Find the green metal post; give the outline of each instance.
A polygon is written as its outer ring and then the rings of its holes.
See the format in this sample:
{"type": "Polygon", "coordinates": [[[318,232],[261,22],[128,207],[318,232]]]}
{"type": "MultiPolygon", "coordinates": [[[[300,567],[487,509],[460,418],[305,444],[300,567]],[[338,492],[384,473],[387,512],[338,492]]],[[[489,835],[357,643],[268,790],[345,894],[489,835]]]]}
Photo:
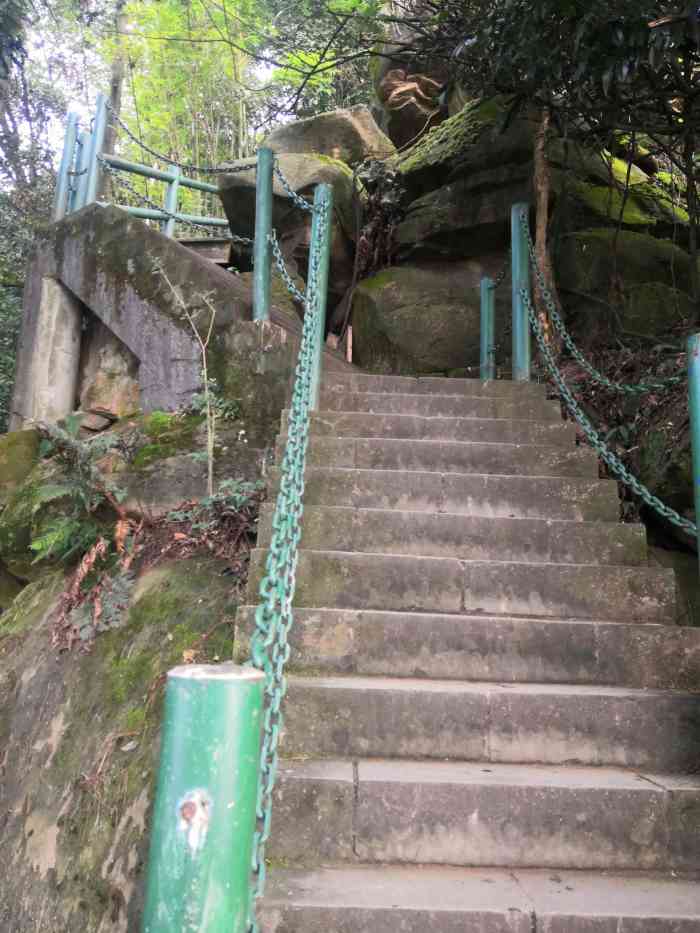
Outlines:
{"type": "MultiPolygon", "coordinates": [[[[695,522],[700,530],[700,334],[693,334],[688,339],[687,348],[689,405],[694,488],[695,522]]],[[[698,554],[700,562],[700,532],[697,539],[698,543],[698,554]]]]}
{"type": "Polygon", "coordinates": [[[68,113],[62,157],[57,177],[53,216],[54,222],[62,219],[69,210],[69,184],[70,178],[69,174],[73,169],[77,138],[77,130],[78,118],[75,113],[68,113]]]}
{"type": "Polygon", "coordinates": [[[79,174],[76,177],[76,190],[72,198],[71,207],[72,210],[78,210],[85,206],[86,202],[87,188],[87,168],[89,155],[91,144],[91,134],[85,131],[80,133],[78,140],[78,156],[76,162],[76,170],[79,174]]]}
{"type": "Polygon", "coordinates": [[[321,236],[321,252],[316,287],[317,303],[316,308],[314,350],[311,377],[311,411],[318,410],[320,390],[325,329],[327,296],[330,266],[333,210],[333,190],[329,184],[318,184],[315,190],[314,201],[315,212],[312,223],[311,253],[313,257],[315,244],[321,236]]]}
{"type": "Polygon", "coordinates": [[[261,671],[228,663],[217,665],[190,665],[173,669],[168,674],[158,780],[151,833],[145,909],[141,933],[180,933],[202,931],[209,933],[246,933],[251,903],[251,865],[255,824],[265,677],[261,671]]]}
{"type": "Polygon", "coordinates": [[[253,303],[253,319],[257,321],[265,321],[269,319],[271,266],[272,251],[269,237],[272,231],[273,181],[274,157],[273,150],[261,147],[258,151],[256,189],[256,213],[255,222],[253,282],[254,286],[253,303]]]}
{"type": "MultiPolygon", "coordinates": [[[[168,183],[165,201],[165,210],[172,214],[176,214],[177,210],[180,169],[176,165],[173,169],[173,180],[168,183]]],[[[167,219],[163,226],[163,232],[168,237],[174,237],[176,220],[172,217],[167,219]]]]}
{"type": "Polygon", "coordinates": [[[523,210],[529,217],[529,205],[524,202],[513,205],[511,213],[512,263],[512,380],[517,381],[529,381],[531,357],[530,332],[527,311],[520,292],[522,288],[530,292],[530,270],[527,238],[522,226],[521,217],[523,210]]]}
{"type": "Polygon", "coordinates": [[[495,292],[493,280],[485,276],[481,281],[481,296],[480,345],[480,379],[485,380],[495,379],[495,292]]]}
{"type": "Polygon", "coordinates": [[[98,94],[94,122],[87,161],[87,175],[85,204],[91,204],[96,200],[100,175],[100,166],[97,158],[102,152],[107,123],[107,112],[104,94],[98,94]]]}

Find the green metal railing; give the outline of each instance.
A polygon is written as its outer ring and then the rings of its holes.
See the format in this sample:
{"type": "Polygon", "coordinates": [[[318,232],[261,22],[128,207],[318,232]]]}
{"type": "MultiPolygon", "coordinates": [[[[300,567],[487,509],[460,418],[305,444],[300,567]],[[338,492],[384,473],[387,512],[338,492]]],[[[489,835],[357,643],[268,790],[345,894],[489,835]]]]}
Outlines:
{"type": "MultiPolygon", "coordinates": [[[[697,524],[690,521],[656,497],[643,483],[628,470],[622,461],[610,448],[579,405],[560,370],[532,302],[529,270],[531,266],[536,284],[555,329],[562,338],[563,344],[592,380],[609,389],[632,395],[663,391],[684,381],[685,375],[673,376],[667,379],[627,385],[609,380],[587,361],[566,329],[554,298],[546,285],[545,277],[538,264],[529,226],[529,205],[515,204],[511,213],[511,244],[513,364],[513,379],[520,381],[530,380],[531,332],[537,344],[547,374],[555,386],[571,417],[577,422],[588,442],[618,480],[628,486],[641,501],[659,515],[696,539],[700,557],[700,542],[697,524]]],[[[695,515],[700,517],[700,333],[689,337],[687,371],[694,481],[695,515]]],[[[480,370],[482,380],[495,378],[495,351],[494,344],[495,310],[494,291],[504,278],[500,274],[498,283],[484,277],[481,282],[481,323],[480,370]]]]}
{"type": "MultiPolygon", "coordinates": [[[[313,211],[305,312],[270,542],[252,639],[250,666],[218,665],[176,669],[169,673],[158,785],[151,840],[143,933],[181,933],[186,930],[214,933],[257,933],[256,906],[265,886],[265,847],[270,835],[283,701],[286,691],[285,665],[289,657],[289,637],[303,509],[304,476],[312,410],[318,407],[329,273],[332,190],[328,185],[317,185],[313,207],[301,199],[304,209],[313,211]]],[[[268,149],[259,153],[255,254],[255,319],[263,322],[269,316],[269,281],[272,251],[290,290],[296,291],[271,228],[273,171],[281,175],[268,149]]]]}
{"type": "MultiPolygon", "coordinates": [[[[148,206],[119,205],[135,217],[160,221],[162,231],[169,237],[174,236],[176,223],[197,227],[213,227],[228,231],[228,221],[220,217],[193,215],[177,211],[178,192],[181,187],[218,196],[217,185],[186,177],[178,163],[146,147],[130,133],[131,138],[149,152],[172,167],[167,171],[103,152],[104,141],[111,111],[104,95],[97,96],[96,108],[91,131],[79,132],[79,119],[75,113],[68,114],[63,152],[58,174],[52,219],[57,220],[96,201],[102,172],[109,172],[120,183],[124,183],[119,173],[133,174],[167,184],[163,206],[159,205],[127,186],[131,193],[148,206]]],[[[215,169],[198,169],[194,166],[188,166],[192,170],[211,172],[215,169]]],[[[112,113],[113,118],[128,131],[124,124],[112,113]]],[[[230,171],[230,168],[221,167],[221,171],[230,171]]]]}

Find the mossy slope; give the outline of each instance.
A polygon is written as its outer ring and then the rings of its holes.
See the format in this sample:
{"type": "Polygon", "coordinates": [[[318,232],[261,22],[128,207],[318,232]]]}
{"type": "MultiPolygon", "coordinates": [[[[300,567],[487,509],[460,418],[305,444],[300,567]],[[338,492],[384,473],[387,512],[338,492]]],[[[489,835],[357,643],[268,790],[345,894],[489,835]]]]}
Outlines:
{"type": "Polygon", "coordinates": [[[50,620],[63,579],[55,574],[30,585],[21,594],[14,609],[0,620],[0,734],[5,752],[4,792],[6,819],[0,869],[0,929],[11,930],[45,929],[57,933],[137,930],[143,880],[148,818],[157,754],[163,674],[190,650],[201,651],[205,660],[231,657],[233,605],[230,582],[219,561],[193,559],[160,566],[139,579],[123,626],[96,639],[89,654],[74,652],[57,657],[51,647],[50,620]]]}

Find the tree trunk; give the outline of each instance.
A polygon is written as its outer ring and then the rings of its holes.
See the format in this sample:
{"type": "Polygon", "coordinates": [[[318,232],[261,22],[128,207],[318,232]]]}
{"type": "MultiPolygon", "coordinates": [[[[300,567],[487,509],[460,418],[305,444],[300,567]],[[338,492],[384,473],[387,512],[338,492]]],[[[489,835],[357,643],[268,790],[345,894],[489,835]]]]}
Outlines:
{"type": "MultiPolygon", "coordinates": [[[[538,265],[543,274],[545,283],[554,300],[558,301],[552,267],[547,244],[547,236],[549,216],[550,175],[546,152],[547,138],[550,122],[550,114],[548,108],[542,108],[540,124],[536,133],[534,149],[534,184],[536,203],[536,224],[535,251],[538,265]]],[[[553,337],[552,326],[543,297],[535,285],[534,291],[536,308],[546,341],[551,344],[553,337]]]]}
{"type": "MultiPolygon", "coordinates": [[[[126,63],[121,36],[126,31],[127,21],[127,16],[125,12],[126,0],[118,0],[115,11],[115,17],[116,49],[110,67],[109,104],[112,110],[108,115],[107,125],[104,139],[103,152],[109,154],[114,153],[117,139],[117,125],[111,114],[120,115],[124,82],[126,70],[126,63]]],[[[102,181],[100,186],[99,199],[104,200],[109,200],[111,196],[111,182],[109,176],[103,173],[102,181]]]]}
{"type": "Polygon", "coordinates": [[[697,323],[700,319],[700,277],[698,267],[698,200],[694,164],[695,136],[690,130],[685,141],[684,153],[685,171],[687,182],[687,206],[689,218],[689,240],[691,291],[694,307],[694,316],[693,323],[697,323]]]}

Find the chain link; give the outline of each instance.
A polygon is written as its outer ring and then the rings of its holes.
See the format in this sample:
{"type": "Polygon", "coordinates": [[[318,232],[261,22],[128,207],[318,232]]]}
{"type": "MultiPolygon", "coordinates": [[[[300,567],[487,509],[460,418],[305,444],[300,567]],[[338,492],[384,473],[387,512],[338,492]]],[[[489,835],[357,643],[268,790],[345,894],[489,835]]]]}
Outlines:
{"type": "Polygon", "coordinates": [[[273,229],[268,238],[271,245],[274,259],[279,273],[289,291],[298,302],[305,303],[306,299],[304,295],[296,286],[286,266],[282,252],[277,237],[276,231],[273,229]]]}
{"type": "Polygon", "coordinates": [[[151,148],[135,135],[117,113],[108,101],[105,101],[106,108],[112,116],[117,124],[124,132],[129,139],[153,157],[168,164],[176,166],[188,172],[203,174],[232,174],[249,171],[255,172],[258,168],[256,163],[246,166],[239,166],[225,165],[215,167],[201,166],[180,162],[170,157],[164,155],[151,148]]]}
{"type": "MultiPolygon", "coordinates": [[[[97,156],[98,160],[106,172],[113,177],[119,186],[123,188],[144,205],[162,214],[164,219],[172,219],[177,223],[194,229],[198,232],[203,228],[209,230],[211,225],[183,219],[178,215],[169,211],[135,189],[132,184],[125,179],[119,170],[110,165],[103,157],[97,156]]],[[[248,245],[254,243],[252,239],[231,234],[230,227],[226,238],[237,244],[248,245]]]]}
{"type": "Polygon", "coordinates": [[[581,408],[568,387],[556,363],[552,350],[545,339],[541,323],[532,303],[527,289],[521,288],[520,293],[528,314],[530,325],[546,367],[567,408],[582,430],[589,443],[618,479],[626,485],[647,505],[664,518],[693,536],[697,533],[696,525],[662,502],[638,479],[628,470],[616,454],[605,443],[581,408]]]}
{"type": "Polygon", "coordinates": [[[282,724],[282,703],[287,687],[284,669],[290,655],[289,634],[293,619],[291,606],[294,594],[303,509],[306,455],[310,428],[312,374],[315,355],[320,349],[317,342],[324,338],[317,329],[320,296],[318,283],[322,245],[330,230],[328,203],[323,201],[317,220],[317,236],[312,244],[301,342],[296,370],[287,431],[287,438],[280,471],[280,486],[272,522],[272,532],[263,580],[259,589],[261,600],[255,614],[255,630],[251,640],[251,664],[266,674],[266,704],[264,717],[257,810],[257,830],[255,836],[253,862],[253,905],[249,922],[249,933],[258,933],[254,902],[262,896],[266,880],[265,847],[270,835],[272,798],[278,767],[278,747],[282,724]]]}
{"type": "Polygon", "coordinates": [[[594,381],[613,391],[631,395],[638,395],[658,391],[665,391],[685,381],[685,376],[673,376],[658,382],[627,384],[616,382],[609,379],[592,366],[577,347],[568,331],[558,310],[554,299],[546,284],[544,275],[538,264],[534,245],[530,232],[527,214],[524,210],[520,215],[522,227],[526,235],[531,265],[536,279],[537,287],[545,303],[549,317],[560,336],[566,348],[571,355],[594,381]]]}
{"type": "Polygon", "coordinates": [[[302,210],[313,213],[314,209],[313,205],[303,198],[293,190],[291,184],[284,175],[277,159],[274,159],[274,172],[279,179],[283,188],[291,200],[302,210]]]}

